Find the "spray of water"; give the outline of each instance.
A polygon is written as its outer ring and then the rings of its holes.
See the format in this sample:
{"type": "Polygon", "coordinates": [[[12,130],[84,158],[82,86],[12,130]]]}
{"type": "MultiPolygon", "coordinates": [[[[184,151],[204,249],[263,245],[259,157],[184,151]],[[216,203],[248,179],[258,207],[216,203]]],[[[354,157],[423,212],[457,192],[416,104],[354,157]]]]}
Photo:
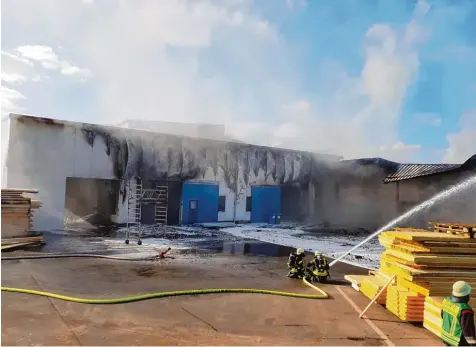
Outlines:
{"type": "Polygon", "coordinates": [[[449,188],[439,193],[396,218],[391,221],[382,227],[365,239],[330,263],[329,265],[332,266],[338,262],[346,256],[370,240],[385,231],[393,227],[398,223],[408,218],[414,214],[419,212],[423,209],[427,208],[431,206],[438,201],[446,199],[469,188],[471,186],[476,184],[476,175],[465,180],[460,183],[449,188]]]}

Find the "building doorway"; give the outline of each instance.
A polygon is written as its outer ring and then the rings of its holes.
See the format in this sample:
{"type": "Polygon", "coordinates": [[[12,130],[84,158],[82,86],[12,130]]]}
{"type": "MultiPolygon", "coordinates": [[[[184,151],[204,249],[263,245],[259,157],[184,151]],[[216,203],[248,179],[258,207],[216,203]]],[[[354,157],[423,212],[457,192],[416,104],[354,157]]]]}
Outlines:
{"type": "Polygon", "coordinates": [[[92,179],[86,178],[66,177],[65,207],[64,222],[65,226],[86,229],[95,229],[105,227],[109,228],[115,226],[117,221],[118,208],[120,184],[119,180],[105,179],[92,179]]]}

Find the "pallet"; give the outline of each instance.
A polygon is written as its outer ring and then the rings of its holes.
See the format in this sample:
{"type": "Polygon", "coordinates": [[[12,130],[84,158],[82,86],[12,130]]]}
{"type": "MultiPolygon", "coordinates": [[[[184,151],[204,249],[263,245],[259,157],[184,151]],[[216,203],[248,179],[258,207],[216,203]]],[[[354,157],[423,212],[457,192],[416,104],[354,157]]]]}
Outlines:
{"type": "Polygon", "coordinates": [[[474,237],[474,233],[476,233],[476,224],[470,224],[448,223],[444,223],[428,222],[431,226],[429,228],[438,233],[445,233],[455,235],[468,235],[472,238],[474,237]]]}

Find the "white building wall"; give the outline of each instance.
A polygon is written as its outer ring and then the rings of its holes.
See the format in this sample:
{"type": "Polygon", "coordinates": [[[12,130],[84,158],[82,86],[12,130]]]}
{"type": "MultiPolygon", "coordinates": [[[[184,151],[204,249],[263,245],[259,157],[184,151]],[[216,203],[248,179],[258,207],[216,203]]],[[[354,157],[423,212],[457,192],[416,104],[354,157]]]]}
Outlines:
{"type": "MultiPolygon", "coordinates": [[[[93,146],[91,146],[84,131],[84,124],[58,121],[32,117],[14,116],[10,122],[10,143],[6,168],[8,177],[7,186],[18,188],[37,188],[40,192],[38,197],[42,202],[42,206],[34,215],[34,229],[38,230],[63,228],[66,182],[67,177],[107,179],[116,179],[112,156],[107,154],[107,146],[103,136],[95,136],[93,146]]],[[[219,212],[218,221],[250,221],[250,212],[246,212],[246,197],[251,195],[251,185],[277,185],[281,177],[291,178],[299,174],[299,157],[294,165],[287,154],[285,164],[277,176],[275,182],[271,176],[266,174],[262,168],[256,169],[257,176],[252,168],[245,172],[246,161],[238,160],[238,177],[236,207],[235,211],[235,193],[226,182],[223,168],[219,167],[216,171],[209,166],[205,168],[204,177],[200,176],[200,181],[214,181],[219,183],[219,194],[226,196],[226,212],[219,212]]],[[[127,219],[127,200],[120,194],[116,218],[117,223],[125,223],[127,219]]],[[[156,150],[147,145],[148,161],[164,161],[164,157],[159,157],[157,153],[167,151],[167,146],[156,150]]],[[[188,143],[188,140],[182,140],[183,147],[197,146],[197,142],[188,143]]],[[[137,154],[137,149],[129,149],[129,161],[132,151],[137,154]]],[[[165,142],[159,138],[154,138],[154,142],[165,142]]],[[[268,167],[273,165],[268,156],[268,167]]],[[[169,168],[169,172],[175,172],[176,168],[169,168]]],[[[208,166],[202,162],[201,167],[208,166]]],[[[211,146],[217,146],[216,142],[211,146]]],[[[2,126],[2,136],[4,131],[2,126]]]]}
{"type": "Polygon", "coordinates": [[[7,168],[6,164],[9,144],[10,134],[10,118],[4,118],[1,123],[1,163],[2,167],[1,176],[1,187],[7,187],[7,168]]]}
{"type": "MultiPolygon", "coordinates": [[[[9,123],[13,134],[8,154],[9,158],[7,163],[8,187],[23,188],[35,188],[39,190],[38,199],[42,201],[42,207],[35,212],[33,229],[37,230],[50,229],[62,229],[64,224],[64,212],[66,181],[66,177],[75,177],[113,179],[112,162],[106,153],[106,149],[103,141],[96,141],[95,146],[91,147],[86,142],[80,129],[68,126],[53,124],[47,124],[39,122],[33,124],[29,122],[23,123],[14,120],[9,123]]],[[[120,210],[119,216],[123,218],[127,213],[120,210]]]]}

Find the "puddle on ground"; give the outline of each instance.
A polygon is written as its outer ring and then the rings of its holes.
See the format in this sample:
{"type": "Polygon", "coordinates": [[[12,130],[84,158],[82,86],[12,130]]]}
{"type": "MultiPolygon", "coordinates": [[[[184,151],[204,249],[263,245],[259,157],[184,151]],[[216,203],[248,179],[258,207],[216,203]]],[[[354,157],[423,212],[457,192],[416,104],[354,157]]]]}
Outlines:
{"type": "Polygon", "coordinates": [[[296,249],[291,247],[256,241],[221,241],[218,240],[214,241],[203,241],[194,243],[193,249],[182,251],[188,253],[198,253],[209,252],[230,254],[237,255],[251,255],[256,256],[279,257],[290,256],[288,255],[296,249]]]}
{"type": "MultiPolygon", "coordinates": [[[[295,248],[273,244],[255,240],[238,238],[229,234],[205,230],[191,233],[176,233],[169,235],[165,234],[163,238],[169,240],[169,244],[175,254],[195,254],[199,255],[214,254],[218,253],[236,255],[245,255],[275,257],[287,257],[295,248]],[[175,249],[174,245],[183,249],[175,249]]],[[[92,230],[79,230],[64,229],[57,233],[45,232],[43,234],[46,244],[35,249],[36,252],[63,253],[98,253],[106,255],[118,254],[128,252],[128,248],[124,247],[118,249],[110,244],[100,241],[108,239],[124,239],[125,235],[109,230],[100,229],[92,230]]],[[[135,246],[135,237],[133,242],[135,246]]],[[[137,247],[134,251],[138,251],[137,247]]]]}

